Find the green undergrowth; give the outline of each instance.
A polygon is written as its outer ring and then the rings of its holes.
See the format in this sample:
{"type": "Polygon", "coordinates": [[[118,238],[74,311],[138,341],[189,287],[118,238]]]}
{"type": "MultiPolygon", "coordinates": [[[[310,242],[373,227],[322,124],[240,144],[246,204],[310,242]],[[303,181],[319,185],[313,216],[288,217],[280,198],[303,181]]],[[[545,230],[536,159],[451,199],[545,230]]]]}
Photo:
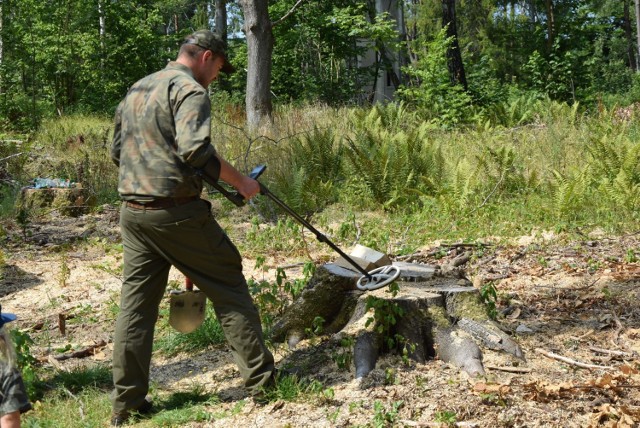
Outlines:
{"type": "MultiPolygon", "coordinates": [[[[105,426],[111,411],[111,404],[109,396],[111,389],[111,371],[106,365],[90,368],[80,368],[67,372],[57,372],[43,380],[44,388],[38,400],[33,400],[35,409],[22,417],[22,426],[29,428],[77,427],[88,428],[105,426]]],[[[142,427],[154,427],[181,426],[192,423],[210,422],[231,417],[242,412],[247,403],[247,399],[240,400],[228,408],[220,408],[220,396],[215,392],[208,391],[204,384],[194,383],[191,387],[185,390],[170,392],[162,391],[152,386],[150,393],[154,408],[150,415],[134,415],[129,424],[142,427]]],[[[325,387],[322,383],[289,375],[277,377],[274,387],[266,390],[258,400],[264,404],[280,400],[284,401],[317,400],[321,402],[333,399],[334,395],[333,389],[325,387]]]]}
{"type": "Polygon", "coordinates": [[[29,397],[34,405],[34,410],[23,416],[23,427],[91,427],[100,427],[105,425],[105,416],[110,414],[111,405],[109,399],[109,393],[112,384],[111,371],[107,365],[84,368],[77,368],[69,371],[43,372],[38,384],[39,389],[29,397]]]}
{"type": "MultiPolygon", "coordinates": [[[[372,211],[394,223],[407,223],[409,236],[418,227],[421,237],[458,238],[483,234],[514,236],[535,228],[596,226],[614,231],[636,228],[640,201],[640,150],[637,143],[640,127],[634,115],[630,120],[619,120],[614,108],[589,114],[577,104],[571,105],[543,99],[527,100],[519,98],[505,101],[499,117],[484,116],[481,121],[447,129],[425,119],[404,104],[377,105],[369,109],[355,108],[330,109],[319,106],[279,108],[276,112],[276,126],[253,135],[227,118],[218,118],[216,148],[245,173],[260,163],[269,167],[260,181],[301,215],[313,220],[332,207],[343,207],[346,215],[372,211]]],[[[72,116],[46,122],[39,131],[25,139],[22,149],[25,153],[9,159],[5,168],[14,180],[2,185],[2,215],[18,218],[20,213],[10,211],[19,187],[38,175],[82,182],[98,204],[116,201],[117,170],[108,156],[112,129],[110,118],[72,116]]],[[[305,252],[308,245],[299,227],[265,196],[260,196],[246,210],[254,220],[246,233],[250,248],[257,253],[275,251],[305,252]]],[[[239,211],[226,202],[219,202],[219,216],[236,218],[239,211]]],[[[375,228],[362,229],[358,239],[375,242],[375,228]]],[[[399,253],[406,250],[391,239],[380,244],[399,253]]],[[[21,149],[6,147],[7,156],[21,149]]]]}

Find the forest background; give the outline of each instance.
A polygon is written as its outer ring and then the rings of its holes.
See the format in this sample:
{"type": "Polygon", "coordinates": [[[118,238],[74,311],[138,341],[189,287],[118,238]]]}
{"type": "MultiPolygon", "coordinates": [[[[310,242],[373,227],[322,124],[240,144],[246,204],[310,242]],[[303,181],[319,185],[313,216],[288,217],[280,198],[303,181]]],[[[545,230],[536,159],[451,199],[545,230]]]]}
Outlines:
{"type": "Polygon", "coordinates": [[[111,114],[131,83],[160,68],[175,57],[180,41],[192,30],[202,28],[216,29],[229,39],[231,59],[240,72],[220,83],[216,96],[240,105],[245,99],[248,61],[246,35],[254,35],[256,28],[244,31],[244,13],[268,14],[270,21],[261,24],[259,39],[274,38],[270,80],[266,69],[258,72],[270,82],[273,101],[278,105],[293,103],[321,103],[332,106],[364,105],[371,100],[370,85],[391,59],[397,59],[404,69],[390,80],[399,92],[399,99],[418,109],[424,119],[446,124],[474,122],[495,116],[496,106],[522,96],[583,104],[582,108],[592,110],[599,105],[628,105],[638,98],[636,6],[631,0],[605,1],[575,0],[465,0],[378,2],[403,9],[404,20],[398,29],[385,13],[376,12],[375,1],[334,0],[324,1],[230,1],[160,0],[153,1],[3,0],[0,4],[0,122],[5,130],[29,131],[48,118],[76,113],[111,114]],[[357,59],[370,49],[376,50],[378,61],[368,68],[358,67],[357,59]],[[454,56],[462,58],[462,64],[452,65],[454,56]],[[448,83],[459,84],[463,90],[449,87],[448,83]],[[449,77],[447,65],[456,67],[449,77]]]}

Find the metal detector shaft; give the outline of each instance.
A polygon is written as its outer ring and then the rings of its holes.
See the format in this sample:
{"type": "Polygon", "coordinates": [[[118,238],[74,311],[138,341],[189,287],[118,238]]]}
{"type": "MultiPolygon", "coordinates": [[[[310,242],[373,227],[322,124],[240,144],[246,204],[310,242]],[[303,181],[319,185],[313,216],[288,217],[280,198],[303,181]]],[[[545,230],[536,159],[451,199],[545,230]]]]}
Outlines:
{"type": "Polygon", "coordinates": [[[282,201],[273,194],[260,182],[260,193],[268,197],[301,224],[311,231],[319,241],[327,244],[354,267],[370,281],[373,279],[372,275],[365,270],[346,254],[323,234],[319,231],[282,201]]]}

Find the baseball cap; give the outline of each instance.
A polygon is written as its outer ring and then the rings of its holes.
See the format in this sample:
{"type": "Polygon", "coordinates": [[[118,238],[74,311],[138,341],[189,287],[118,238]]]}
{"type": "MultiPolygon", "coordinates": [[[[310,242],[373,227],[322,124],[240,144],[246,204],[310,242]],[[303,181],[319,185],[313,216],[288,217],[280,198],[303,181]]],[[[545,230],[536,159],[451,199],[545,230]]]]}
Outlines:
{"type": "Polygon", "coordinates": [[[233,73],[235,69],[228,60],[226,55],[227,45],[225,41],[216,33],[208,30],[198,30],[190,35],[184,40],[183,44],[191,44],[196,45],[206,50],[211,50],[214,54],[222,55],[224,59],[224,63],[221,69],[222,72],[229,74],[233,73]]]}
{"type": "Polygon", "coordinates": [[[4,326],[7,323],[16,320],[17,318],[15,314],[7,313],[3,313],[0,305],[0,328],[4,326]]]}

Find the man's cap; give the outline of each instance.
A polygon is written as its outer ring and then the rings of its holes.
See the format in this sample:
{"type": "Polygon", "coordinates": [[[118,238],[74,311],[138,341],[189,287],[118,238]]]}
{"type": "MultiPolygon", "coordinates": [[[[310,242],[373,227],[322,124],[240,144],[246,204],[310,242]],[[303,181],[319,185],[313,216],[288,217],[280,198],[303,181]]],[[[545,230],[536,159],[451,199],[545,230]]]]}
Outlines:
{"type": "Polygon", "coordinates": [[[221,71],[227,74],[231,74],[235,71],[235,67],[228,61],[226,53],[227,49],[227,44],[217,33],[206,30],[198,30],[190,35],[184,40],[183,44],[189,44],[196,45],[206,50],[210,50],[214,53],[220,55],[224,58],[224,63],[221,71]]]}
{"type": "Polygon", "coordinates": [[[4,326],[4,324],[8,323],[9,322],[14,321],[17,319],[16,315],[9,313],[3,313],[0,305],[0,328],[4,326]]]}

